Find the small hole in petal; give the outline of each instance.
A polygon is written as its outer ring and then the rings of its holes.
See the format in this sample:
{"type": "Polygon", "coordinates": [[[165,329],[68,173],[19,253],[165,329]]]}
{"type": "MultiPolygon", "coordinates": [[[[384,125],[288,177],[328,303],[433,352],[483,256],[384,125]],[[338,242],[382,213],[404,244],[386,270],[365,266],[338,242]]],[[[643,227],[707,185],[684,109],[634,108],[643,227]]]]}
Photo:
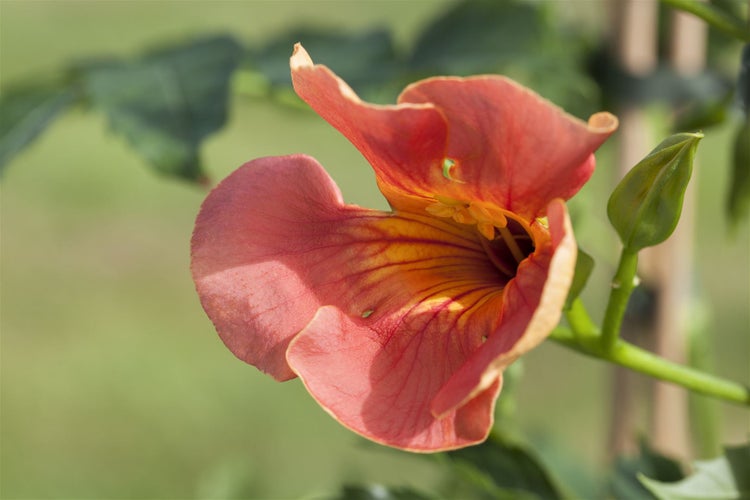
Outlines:
{"type": "Polygon", "coordinates": [[[365,319],[369,317],[374,313],[374,309],[369,309],[362,312],[361,317],[365,319]]]}

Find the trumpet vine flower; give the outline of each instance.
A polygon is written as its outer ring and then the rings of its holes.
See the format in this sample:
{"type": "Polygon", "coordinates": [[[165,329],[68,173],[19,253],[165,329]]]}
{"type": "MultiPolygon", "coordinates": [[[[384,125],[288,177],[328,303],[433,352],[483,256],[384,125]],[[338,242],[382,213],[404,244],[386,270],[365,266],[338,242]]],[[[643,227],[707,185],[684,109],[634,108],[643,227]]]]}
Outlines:
{"type": "Polygon", "coordinates": [[[564,203],[591,177],[595,163],[593,152],[616,129],[617,119],[608,113],[596,113],[586,123],[571,116],[515,82],[501,76],[435,77],[412,84],[403,91],[396,105],[375,105],[364,102],[327,67],[314,64],[302,46],[297,45],[291,58],[292,79],[297,94],[359,149],[375,171],[377,184],[392,209],[386,212],[345,204],[337,186],[315,159],[301,155],[260,158],[246,163],[219,184],[201,206],[192,240],[192,271],[201,303],[227,347],[238,357],[280,381],[299,377],[315,400],[341,424],[373,441],[411,451],[433,453],[483,442],[491,429],[495,402],[501,390],[503,370],[518,357],[541,342],[557,324],[573,277],[577,247],[564,203]]]}

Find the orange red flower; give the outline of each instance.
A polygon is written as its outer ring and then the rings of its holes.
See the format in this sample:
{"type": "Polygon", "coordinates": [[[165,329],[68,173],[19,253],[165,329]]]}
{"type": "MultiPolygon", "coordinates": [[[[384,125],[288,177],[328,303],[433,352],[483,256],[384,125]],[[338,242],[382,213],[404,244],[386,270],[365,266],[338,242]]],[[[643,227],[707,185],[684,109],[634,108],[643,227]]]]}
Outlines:
{"type": "Polygon", "coordinates": [[[335,183],[313,158],[301,155],[255,159],[239,168],[208,195],[198,216],[192,241],[192,273],[203,306],[224,342],[235,355],[281,381],[299,377],[317,402],[343,425],[376,442],[412,451],[431,452],[458,448],[484,441],[492,426],[494,405],[501,388],[503,370],[518,357],[541,342],[558,323],[575,267],[576,245],[564,202],[578,191],[594,171],[594,150],[617,128],[617,118],[607,113],[594,114],[585,124],[515,82],[499,76],[436,77],[406,87],[395,106],[366,104],[326,66],[315,65],[299,44],[290,61],[295,92],[360,150],[375,170],[378,185],[392,208],[388,213],[345,204],[335,183]]]}

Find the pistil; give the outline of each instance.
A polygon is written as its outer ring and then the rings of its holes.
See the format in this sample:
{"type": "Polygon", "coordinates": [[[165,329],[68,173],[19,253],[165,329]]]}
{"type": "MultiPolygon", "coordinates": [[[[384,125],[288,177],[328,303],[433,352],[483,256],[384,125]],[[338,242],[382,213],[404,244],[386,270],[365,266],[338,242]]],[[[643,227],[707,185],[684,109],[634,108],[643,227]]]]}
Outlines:
{"type": "Polygon", "coordinates": [[[520,264],[526,257],[519,247],[514,237],[508,229],[507,225],[502,227],[497,227],[497,229],[512,255],[516,262],[520,264]]]}

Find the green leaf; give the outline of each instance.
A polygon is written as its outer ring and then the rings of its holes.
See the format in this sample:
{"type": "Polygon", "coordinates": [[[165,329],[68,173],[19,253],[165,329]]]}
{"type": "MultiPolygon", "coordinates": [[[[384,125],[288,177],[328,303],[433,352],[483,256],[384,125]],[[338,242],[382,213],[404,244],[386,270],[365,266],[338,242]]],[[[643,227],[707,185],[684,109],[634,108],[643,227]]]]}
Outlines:
{"type": "Polygon", "coordinates": [[[272,41],[253,54],[253,65],[268,81],[272,87],[291,86],[289,62],[294,43],[300,42],[311,55],[316,63],[325,64],[333,70],[362,96],[369,96],[375,91],[390,83],[401,71],[401,64],[398,60],[391,32],[381,29],[353,34],[309,28],[299,28],[282,35],[272,41]]]}
{"type": "Polygon", "coordinates": [[[738,100],[744,115],[744,121],[739,126],[734,143],[732,158],[733,162],[728,199],[728,213],[731,222],[736,225],[744,219],[750,210],[750,44],[746,44],[743,50],[740,69],[737,82],[738,94],[738,100]]]}
{"type": "Polygon", "coordinates": [[[466,0],[453,5],[426,27],[417,40],[409,61],[410,69],[421,75],[447,74],[452,75],[469,75],[485,73],[502,73],[519,81],[571,112],[586,116],[599,108],[598,102],[599,88],[587,75],[584,67],[590,54],[590,48],[580,34],[580,29],[565,30],[547,2],[532,2],[513,0],[466,0]]]}
{"type": "Polygon", "coordinates": [[[742,19],[734,17],[731,13],[723,10],[713,3],[694,0],[660,0],[665,4],[692,14],[700,18],[714,28],[738,39],[750,42],[750,30],[746,26],[746,22],[742,19]]]}
{"type": "Polygon", "coordinates": [[[702,500],[745,499],[750,498],[750,444],[741,447],[727,448],[724,456],[708,461],[698,461],[694,463],[694,474],[678,482],[669,483],[641,475],[639,479],[654,496],[661,500],[702,500]]]}
{"type": "Polygon", "coordinates": [[[430,500],[432,497],[408,487],[390,487],[377,484],[365,486],[353,485],[344,485],[339,495],[333,498],[339,500],[430,500]]]}
{"type": "Polygon", "coordinates": [[[420,71],[465,75],[480,73],[512,63],[521,54],[529,53],[538,48],[538,42],[544,35],[544,25],[538,9],[530,4],[513,0],[504,2],[486,1],[465,1],[459,2],[430,24],[417,40],[410,63],[413,68],[420,71]]]}
{"type": "Polygon", "coordinates": [[[733,162],[728,200],[728,210],[730,221],[736,225],[744,219],[750,210],[750,116],[749,114],[744,123],[739,126],[734,142],[733,153],[733,162]]]}
{"type": "Polygon", "coordinates": [[[9,163],[11,159],[41,134],[47,126],[75,101],[75,94],[71,89],[54,87],[18,87],[12,90],[4,91],[0,97],[0,172],[9,163]]]}
{"type": "Polygon", "coordinates": [[[610,221],[618,233],[625,247],[632,252],[660,243],[670,236],[679,221],[684,196],[692,171],[692,166],[697,145],[704,134],[681,133],[673,135],[662,142],[627,174],[615,189],[609,200],[607,210],[610,221]]]}
{"type": "Polygon", "coordinates": [[[238,44],[230,37],[221,36],[197,40],[184,45],[151,53],[134,62],[114,62],[92,65],[84,69],[88,88],[95,105],[104,110],[114,131],[124,135],[134,149],[159,172],[192,180],[201,180],[203,176],[199,153],[201,141],[224,125],[227,115],[230,76],[238,64],[242,52],[238,44]]]}
{"type": "Polygon", "coordinates": [[[741,107],[747,119],[750,114],[750,42],[744,46],[741,57],[740,64],[740,68],[738,73],[737,84],[738,99],[741,107]]]}
{"type": "Polygon", "coordinates": [[[713,96],[698,96],[691,101],[676,114],[672,130],[676,132],[684,130],[702,130],[723,123],[726,119],[728,115],[728,111],[734,96],[730,89],[722,95],[717,97],[713,96]]]}
{"type": "Polygon", "coordinates": [[[493,433],[486,442],[480,445],[446,453],[450,461],[461,466],[458,470],[462,472],[465,478],[488,493],[495,493],[499,496],[511,498],[530,498],[553,499],[564,498],[551,476],[529,449],[493,433]]]}
{"type": "Polygon", "coordinates": [[[580,294],[583,290],[593,270],[595,264],[594,260],[590,255],[579,248],[575,268],[573,281],[569,290],[564,309],[570,309],[572,303],[580,294]]]}
{"type": "Polygon", "coordinates": [[[652,500],[653,496],[639,481],[639,475],[646,475],[665,482],[681,480],[684,476],[680,465],[675,461],[652,450],[645,441],[641,441],[639,455],[635,457],[618,457],[615,466],[615,471],[611,481],[611,488],[614,498],[625,500],[652,500]]]}

